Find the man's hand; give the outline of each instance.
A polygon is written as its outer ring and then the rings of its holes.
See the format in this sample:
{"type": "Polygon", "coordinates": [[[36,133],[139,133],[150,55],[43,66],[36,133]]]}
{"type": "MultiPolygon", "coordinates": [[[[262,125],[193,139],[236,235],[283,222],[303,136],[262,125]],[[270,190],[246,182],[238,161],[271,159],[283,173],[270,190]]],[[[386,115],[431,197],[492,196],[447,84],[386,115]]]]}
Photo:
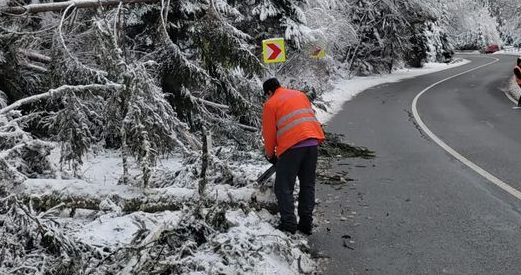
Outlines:
{"type": "Polygon", "coordinates": [[[269,162],[274,165],[277,163],[277,159],[276,155],[274,155],[270,157],[266,155],[265,156],[265,157],[268,161],[269,162]]]}

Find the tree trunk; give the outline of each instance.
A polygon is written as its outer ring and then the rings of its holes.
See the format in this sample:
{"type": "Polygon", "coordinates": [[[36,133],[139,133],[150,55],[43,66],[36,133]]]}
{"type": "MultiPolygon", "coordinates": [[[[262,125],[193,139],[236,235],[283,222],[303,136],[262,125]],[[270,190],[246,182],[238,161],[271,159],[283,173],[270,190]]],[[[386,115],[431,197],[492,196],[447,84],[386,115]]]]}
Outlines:
{"type": "Polygon", "coordinates": [[[159,0],[97,0],[82,0],[80,1],[73,1],[57,2],[36,4],[32,4],[21,6],[9,6],[0,8],[0,13],[5,13],[19,15],[28,13],[31,14],[43,12],[56,11],[61,11],[67,8],[68,6],[73,5],[77,8],[92,8],[112,6],[118,5],[121,2],[125,4],[142,3],[159,2],[159,0]]]}
{"type": "MultiPolygon", "coordinates": [[[[68,208],[78,208],[96,210],[100,210],[100,203],[108,198],[120,207],[125,212],[143,211],[145,212],[172,211],[181,209],[185,206],[199,203],[198,190],[186,188],[140,188],[122,185],[98,185],[78,180],[48,180],[40,179],[34,180],[30,179],[22,183],[16,194],[27,203],[32,202],[35,209],[39,211],[45,211],[62,203],[68,208]]],[[[275,197],[271,189],[263,191],[252,188],[234,188],[228,185],[217,185],[208,189],[203,204],[210,207],[219,204],[225,204],[232,207],[246,206],[256,209],[264,208],[273,213],[277,212],[275,197]]]]}

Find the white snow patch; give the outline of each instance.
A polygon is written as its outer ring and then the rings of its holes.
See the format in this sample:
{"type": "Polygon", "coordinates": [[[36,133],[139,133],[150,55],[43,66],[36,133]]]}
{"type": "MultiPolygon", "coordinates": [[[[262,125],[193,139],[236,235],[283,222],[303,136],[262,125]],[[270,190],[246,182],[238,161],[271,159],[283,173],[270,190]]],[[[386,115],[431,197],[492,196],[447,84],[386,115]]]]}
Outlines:
{"type": "Polygon", "coordinates": [[[147,229],[152,231],[159,226],[163,224],[177,224],[182,216],[180,211],[173,212],[169,211],[155,213],[134,212],[130,214],[119,217],[112,213],[104,215],[82,227],[82,228],[73,234],[77,238],[83,242],[94,246],[103,247],[107,246],[113,248],[117,246],[130,244],[135,234],[140,228],[138,225],[137,220],[141,221],[145,224],[147,229]]]}
{"type": "MultiPolygon", "coordinates": [[[[121,155],[121,151],[103,149],[96,153],[88,153],[82,165],[77,173],[79,177],[89,183],[103,185],[117,185],[123,173],[123,168],[121,155]]],[[[166,158],[159,159],[154,170],[175,171],[180,170],[183,166],[181,157],[173,155],[166,158]]],[[[129,173],[131,178],[136,177],[142,173],[137,162],[131,157],[128,158],[129,168],[129,173]]],[[[49,159],[55,167],[60,167],[60,146],[56,146],[54,150],[52,150],[49,159]]],[[[64,164],[60,177],[65,179],[70,178],[73,173],[71,168],[64,164]]]]}
{"type": "Polygon", "coordinates": [[[98,184],[108,184],[113,185],[117,184],[119,179],[123,172],[122,159],[119,153],[112,151],[107,151],[104,153],[99,155],[93,156],[89,156],[89,158],[82,167],[80,174],[86,181],[98,184]]]}
{"type": "Polygon", "coordinates": [[[498,51],[492,54],[514,55],[512,56],[521,56],[521,48],[510,47],[506,47],[502,50],[498,51]]]}
{"type": "Polygon", "coordinates": [[[316,269],[316,265],[309,255],[302,252],[300,248],[309,246],[307,241],[302,235],[289,236],[274,228],[270,223],[275,218],[265,211],[244,213],[242,210],[235,210],[226,212],[226,218],[232,226],[227,232],[217,234],[210,242],[220,244],[222,252],[216,252],[206,247],[206,249],[198,251],[194,257],[197,261],[199,266],[207,272],[206,274],[237,274],[237,267],[246,268],[248,274],[266,274],[283,275],[300,274],[300,270],[310,272],[316,269]],[[234,257],[228,257],[229,265],[223,265],[221,253],[225,252],[226,254],[237,255],[234,257]]]}
{"type": "Polygon", "coordinates": [[[460,66],[471,62],[468,60],[462,60],[459,62],[450,64],[438,63],[428,63],[422,68],[410,68],[397,70],[391,74],[383,75],[377,75],[365,77],[354,77],[350,79],[343,79],[334,84],[334,90],[323,95],[324,101],[330,105],[328,112],[318,109],[317,110],[317,117],[322,123],[326,123],[337,113],[341,110],[344,103],[352,99],[360,93],[370,88],[381,84],[398,82],[402,80],[412,78],[418,76],[436,72],[460,66]]]}
{"type": "Polygon", "coordinates": [[[477,55],[481,54],[480,51],[476,50],[468,50],[464,51],[459,51],[455,53],[458,55],[477,55]]]}

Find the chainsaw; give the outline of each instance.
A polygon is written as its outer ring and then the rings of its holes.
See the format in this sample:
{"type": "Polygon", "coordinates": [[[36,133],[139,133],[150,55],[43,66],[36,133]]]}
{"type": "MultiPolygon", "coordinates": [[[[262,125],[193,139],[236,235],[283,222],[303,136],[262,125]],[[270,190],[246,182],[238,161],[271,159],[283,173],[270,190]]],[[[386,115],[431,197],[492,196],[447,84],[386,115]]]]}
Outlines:
{"type": "Polygon", "coordinates": [[[262,174],[258,177],[257,182],[260,185],[264,185],[269,179],[276,171],[276,167],[277,166],[273,165],[262,174]]]}

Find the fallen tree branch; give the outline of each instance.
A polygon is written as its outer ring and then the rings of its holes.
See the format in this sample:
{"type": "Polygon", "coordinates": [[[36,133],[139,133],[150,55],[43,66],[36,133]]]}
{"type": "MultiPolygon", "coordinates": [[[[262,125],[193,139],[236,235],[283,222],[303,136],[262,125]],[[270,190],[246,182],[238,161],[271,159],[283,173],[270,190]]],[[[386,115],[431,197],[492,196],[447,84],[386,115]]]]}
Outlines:
{"type": "MultiPolygon", "coordinates": [[[[58,27],[58,25],[54,26],[36,31],[20,32],[8,29],[1,26],[0,25],[0,30],[7,33],[11,34],[24,35],[33,35],[45,32],[50,31],[58,27]]],[[[0,12],[1,14],[1,9],[3,8],[0,8],[0,12]]]]}
{"type": "Polygon", "coordinates": [[[0,109],[0,115],[2,115],[19,108],[23,105],[33,103],[42,100],[47,99],[53,96],[60,96],[68,92],[74,93],[87,91],[92,90],[100,90],[115,89],[119,89],[123,87],[123,85],[117,84],[90,84],[88,85],[76,85],[78,86],[64,85],[59,87],[55,89],[52,89],[45,93],[35,95],[21,99],[4,108],[0,109]]]}
{"type": "Polygon", "coordinates": [[[119,3],[127,4],[140,3],[148,3],[159,2],[159,0],[82,0],[78,1],[53,2],[49,3],[32,4],[21,6],[8,6],[0,8],[0,13],[4,13],[17,15],[38,13],[42,12],[59,11],[65,10],[68,6],[73,5],[77,8],[90,8],[105,7],[119,5],[119,3]]]}
{"type": "MultiPolygon", "coordinates": [[[[100,210],[100,203],[108,198],[120,207],[123,212],[143,211],[147,212],[172,211],[178,210],[189,204],[196,204],[199,200],[199,195],[197,189],[181,188],[140,188],[123,185],[98,185],[79,180],[59,180],[27,179],[16,192],[26,203],[31,201],[34,208],[40,211],[45,211],[63,203],[65,207],[100,210]]],[[[232,206],[245,206],[257,209],[263,208],[273,213],[277,211],[275,197],[270,189],[263,192],[253,188],[234,188],[228,185],[217,185],[208,188],[203,204],[210,206],[218,204],[224,204],[232,206]]]]}
{"type": "Polygon", "coordinates": [[[257,132],[261,129],[254,127],[250,126],[239,123],[237,123],[238,126],[243,129],[251,132],[257,132]]]}
{"type": "Polygon", "coordinates": [[[35,51],[24,49],[18,49],[18,52],[24,55],[31,60],[43,63],[49,63],[52,61],[51,57],[41,54],[35,51]]]}
{"type": "Polygon", "coordinates": [[[40,73],[46,73],[49,71],[46,68],[41,66],[29,63],[21,63],[22,66],[30,70],[40,73]]]}
{"type": "Polygon", "coordinates": [[[199,102],[205,105],[216,108],[221,109],[223,109],[228,110],[230,107],[226,105],[221,104],[209,101],[206,100],[201,98],[190,95],[190,97],[191,99],[199,102]]]}

